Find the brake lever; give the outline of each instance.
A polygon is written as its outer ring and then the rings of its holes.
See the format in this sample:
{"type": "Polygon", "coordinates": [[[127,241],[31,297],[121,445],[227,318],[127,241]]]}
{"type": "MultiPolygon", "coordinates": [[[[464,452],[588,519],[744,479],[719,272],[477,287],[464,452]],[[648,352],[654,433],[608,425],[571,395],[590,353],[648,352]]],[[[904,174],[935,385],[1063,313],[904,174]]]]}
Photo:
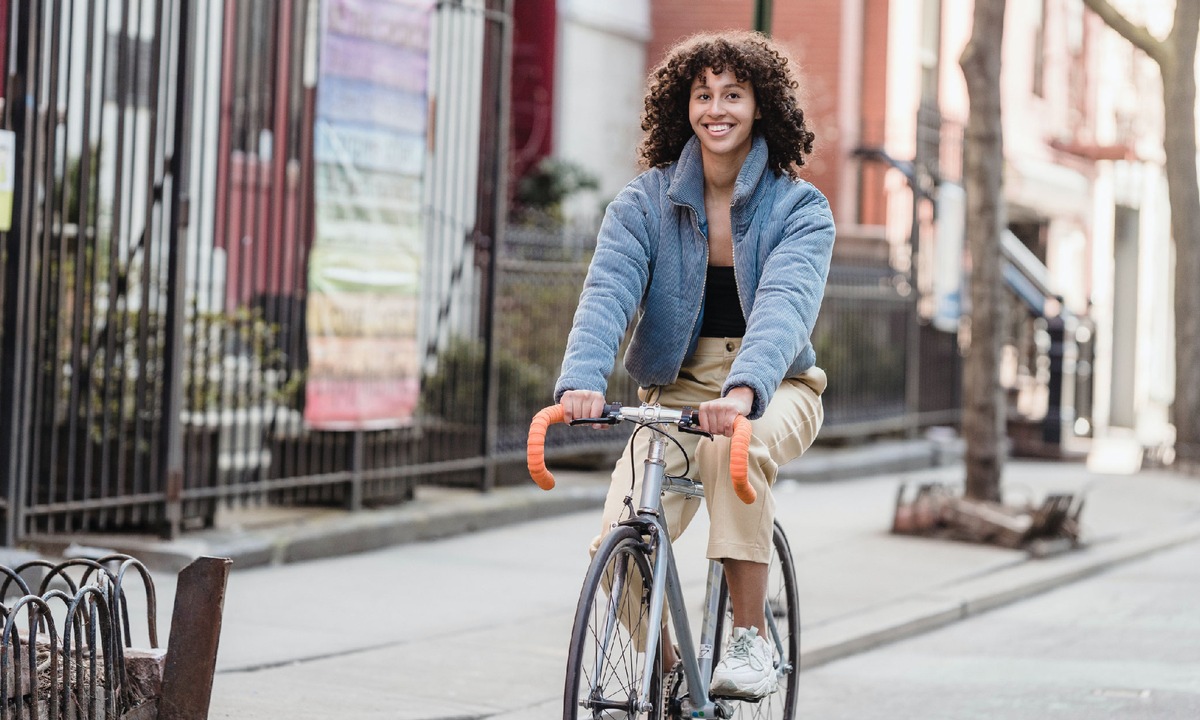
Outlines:
{"type": "Polygon", "coordinates": [[[615,425],[619,423],[620,419],[613,417],[604,417],[602,418],[579,418],[571,421],[568,425],[572,426],[586,424],[593,425],[597,424],[608,425],[615,425]]]}
{"type": "Polygon", "coordinates": [[[699,428],[699,413],[688,406],[682,409],[682,416],[677,425],[680,431],[685,433],[698,435],[712,440],[714,435],[699,428]]]}

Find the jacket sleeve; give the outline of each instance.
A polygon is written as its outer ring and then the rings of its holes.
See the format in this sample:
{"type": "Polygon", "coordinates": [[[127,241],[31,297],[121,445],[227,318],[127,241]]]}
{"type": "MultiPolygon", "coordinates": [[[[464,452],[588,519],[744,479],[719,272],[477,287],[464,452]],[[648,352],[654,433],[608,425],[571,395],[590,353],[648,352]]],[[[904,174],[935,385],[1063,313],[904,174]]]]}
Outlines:
{"type": "Polygon", "coordinates": [[[634,180],[607,207],[568,339],[560,376],[553,391],[556,403],[567,390],[582,389],[606,392],[607,378],[613,370],[617,350],[640,304],[649,280],[652,257],[650,201],[647,188],[654,185],[653,170],[634,180]]]}
{"type": "Polygon", "coordinates": [[[827,201],[819,191],[809,185],[808,190],[788,215],[783,226],[783,237],[770,253],[763,266],[741,351],[732,366],[723,388],[725,394],[734,386],[748,386],[754,391],[755,397],[750,420],[761,416],[792,365],[810,345],[812,332],[825,291],[835,234],[833,218],[827,201]]]}

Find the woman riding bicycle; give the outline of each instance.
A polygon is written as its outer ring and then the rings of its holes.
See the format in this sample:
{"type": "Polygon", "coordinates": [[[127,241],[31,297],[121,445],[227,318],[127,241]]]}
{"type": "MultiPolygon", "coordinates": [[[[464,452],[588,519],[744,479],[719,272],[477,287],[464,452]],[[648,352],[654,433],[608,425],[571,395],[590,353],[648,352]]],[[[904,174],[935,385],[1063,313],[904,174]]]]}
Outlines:
{"type": "MultiPolygon", "coordinates": [[[[730,436],[736,415],[754,421],[749,466],[757,501],[747,506],[736,497],[728,480],[728,438],[712,442],[689,435],[678,436],[689,457],[670,458],[666,472],[679,475],[693,458],[694,475],[703,482],[710,523],[707,557],[723,561],[734,614],[734,642],[713,673],[712,693],[757,698],[775,690],[770,648],[756,630],[765,627],[764,604],[775,505],[769,490],[779,466],[799,456],[812,444],[824,419],[820,395],[827,385],[810,340],[824,291],[834,238],[834,222],[825,196],[797,175],[814,141],[796,97],[797,82],[784,50],[768,38],[748,31],[692,37],[671,49],[651,74],[641,124],[646,134],[638,151],[647,170],[630,182],[607,208],[573,324],[555,394],[567,421],[601,415],[607,378],[628,326],[639,316],[624,361],[643,401],[698,408],[702,429],[718,436],[730,436]]],[[[645,457],[645,437],[628,446],[614,470],[603,517],[602,534],[620,521],[631,486],[638,498],[640,472],[630,457],[645,457]]],[[[663,505],[671,535],[677,538],[695,514],[698,501],[668,494],[663,505]]],[[[663,648],[667,668],[675,661],[669,641],[663,648]]]]}

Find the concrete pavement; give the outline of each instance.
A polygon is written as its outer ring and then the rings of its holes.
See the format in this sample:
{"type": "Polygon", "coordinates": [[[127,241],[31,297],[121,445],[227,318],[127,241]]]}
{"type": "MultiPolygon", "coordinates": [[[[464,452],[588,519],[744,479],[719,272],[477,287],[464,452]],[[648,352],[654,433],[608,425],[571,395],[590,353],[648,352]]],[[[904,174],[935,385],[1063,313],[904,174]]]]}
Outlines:
{"type": "MultiPolygon", "coordinates": [[[[237,516],[226,517],[220,529],[156,547],[163,568],[194,553],[227,554],[243,565],[230,578],[211,717],[250,718],[556,718],[569,628],[607,480],[604,472],[559,472],[560,488],[547,494],[531,486],[502,489],[487,495],[457,491],[431,491],[406,507],[358,514],[314,510],[304,518],[255,516],[257,525],[237,527],[237,516]],[[427,540],[392,545],[393,540],[427,540]]],[[[1041,559],[1022,551],[890,535],[891,512],[899,482],[961,481],[963,469],[952,447],[922,440],[891,445],[892,467],[878,459],[889,454],[885,445],[815,453],[785,468],[775,491],[779,518],[791,540],[799,571],[802,620],[802,667],[811,667],[901,638],[908,637],[1099,572],[1126,561],[1200,538],[1200,479],[1157,469],[1119,476],[1091,473],[1083,463],[1010,461],[1005,470],[1006,492],[1035,500],[1050,492],[1085,492],[1084,548],[1041,559]]],[[[701,513],[678,547],[686,595],[697,599],[703,593],[705,518],[701,513]]],[[[158,571],[160,618],[169,618],[172,574],[158,571]]]]}
{"type": "Polygon", "coordinates": [[[1200,617],[1195,601],[1200,594],[1200,542],[1191,542],[1098,575],[922,635],[811,670],[799,685],[799,704],[807,718],[826,720],[961,720],[965,718],[1016,720],[1095,720],[1102,717],[1129,720],[1195,720],[1200,717],[1200,617]]]}

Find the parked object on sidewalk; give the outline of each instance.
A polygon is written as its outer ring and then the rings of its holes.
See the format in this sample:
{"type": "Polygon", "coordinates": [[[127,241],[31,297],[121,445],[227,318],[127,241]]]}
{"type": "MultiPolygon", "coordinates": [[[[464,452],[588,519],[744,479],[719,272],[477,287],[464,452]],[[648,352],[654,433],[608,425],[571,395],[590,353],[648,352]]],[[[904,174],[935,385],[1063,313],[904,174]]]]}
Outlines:
{"type": "Polygon", "coordinates": [[[893,533],[937,537],[1016,548],[1032,549],[1033,544],[1058,541],[1078,546],[1080,539],[1080,518],[1084,504],[1083,498],[1070,494],[1048,494],[1039,506],[1029,501],[1022,506],[982,501],[961,496],[955,487],[942,483],[919,483],[909,499],[909,483],[902,483],[898,489],[892,528],[893,533]]]}
{"type": "Polygon", "coordinates": [[[229,559],[200,557],[179,575],[169,648],[159,648],[154,582],[143,562],[124,554],[110,554],[95,559],[79,557],[56,562],[38,559],[10,568],[1,565],[0,606],[5,620],[0,643],[0,715],[36,718],[85,718],[89,720],[202,720],[207,716],[229,559]],[[149,648],[135,648],[126,589],[129,571],[139,574],[146,598],[145,631],[149,648]],[[172,682],[178,666],[190,671],[185,682],[172,682]],[[9,593],[15,589],[20,594],[8,603],[9,593]],[[201,597],[203,602],[186,600],[201,597]]]}

